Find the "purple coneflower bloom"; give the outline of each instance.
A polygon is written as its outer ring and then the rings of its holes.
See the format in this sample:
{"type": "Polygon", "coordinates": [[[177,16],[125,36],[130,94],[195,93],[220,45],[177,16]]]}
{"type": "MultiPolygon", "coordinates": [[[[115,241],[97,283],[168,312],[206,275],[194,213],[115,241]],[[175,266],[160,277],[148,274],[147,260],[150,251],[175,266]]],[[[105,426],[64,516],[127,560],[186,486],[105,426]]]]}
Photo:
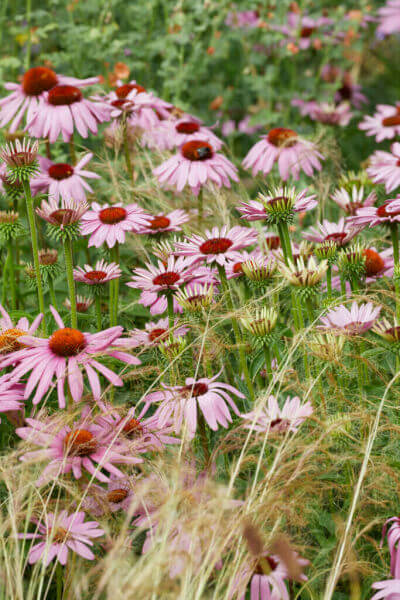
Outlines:
{"type": "MultiPolygon", "coordinates": [[[[64,389],[66,380],[74,402],[80,401],[83,395],[84,383],[83,377],[80,367],[84,368],[95,400],[100,400],[101,392],[100,380],[96,370],[101,374],[114,386],[123,386],[121,378],[94,357],[102,355],[113,356],[127,363],[127,359],[115,349],[116,342],[121,335],[123,330],[121,326],[112,327],[98,333],[84,333],[76,329],[66,327],[59,314],[54,308],[49,307],[59,328],[48,338],[39,338],[28,335],[21,336],[22,349],[14,351],[0,360],[0,367],[3,368],[18,363],[12,374],[13,381],[18,381],[31,371],[25,390],[25,398],[28,399],[36,387],[36,392],[32,400],[34,405],[40,402],[53,385],[56,379],[59,407],[65,409],[65,394],[64,389]]],[[[129,363],[133,358],[136,364],[140,364],[139,360],[129,355],[129,363]]]]}
{"type": "Polygon", "coordinates": [[[81,231],[83,235],[90,235],[88,247],[94,246],[98,248],[105,242],[110,249],[114,247],[116,243],[125,243],[126,232],[135,232],[139,231],[141,227],[148,225],[149,218],[141,207],[134,203],[124,206],[120,202],[112,205],[107,204],[101,205],[95,202],[82,218],[81,231]]]}
{"type": "MultiPolygon", "coordinates": [[[[94,300],[81,295],[77,295],[76,298],[76,308],[78,312],[82,313],[86,313],[92,305],[94,300]]],[[[66,310],[71,311],[71,304],[70,299],[68,296],[64,301],[64,306],[68,309],[66,310]]]]}
{"type": "Polygon", "coordinates": [[[97,517],[103,516],[104,514],[117,512],[121,510],[128,511],[134,499],[134,480],[130,478],[124,478],[111,476],[106,489],[96,484],[92,484],[88,487],[87,492],[82,502],[82,507],[88,512],[97,517]]]}
{"type": "Polygon", "coordinates": [[[160,183],[169,187],[174,187],[180,193],[187,184],[196,197],[199,193],[201,188],[210,183],[215,185],[219,188],[223,186],[229,188],[231,187],[230,180],[239,181],[236,167],[223,155],[215,152],[214,148],[207,142],[200,140],[193,140],[182,145],[178,153],[167,160],[156,168],[153,172],[157,177],[160,183]]]}
{"type": "Polygon", "coordinates": [[[391,152],[377,151],[370,157],[370,165],[367,169],[367,173],[374,183],[380,183],[385,184],[386,193],[388,193],[400,185],[400,143],[396,142],[391,145],[391,152]]]}
{"type": "Polygon", "coordinates": [[[51,198],[43,201],[40,207],[36,208],[37,214],[44,220],[53,225],[58,226],[62,229],[66,226],[79,222],[88,209],[88,205],[85,200],[79,201],[71,198],[67,199],[61,196],[58,200],[51,198]]]}
{"type": "Polygon", "coordinates": [[[391,139],[399,135],[400,135],[400,104],[395,106],[387,105],[377,105],[377,111],[373,116],[367,115],[365,116],[363,121],[359,125],[359,129],[366,131],[366,136],[375,136],[376,141],[380,142],[386,139],[391,139]]]}
{"type": "Polygon", "coordinates": [[[379,17],[379,25],[377,29],[377,33],[384,35],[388,35],[400,32],[400,0],[388,0],[385,6],[381,7],[378,11],[379,17]]]}
{"type": "Polygon", "coordinates": [[[34,334],[40,325],[43,318],[43,314],[39,314],[34,320],[30,327],[29,322],[25,316],[21,318],[14,324],[9,315],[2,305],[0,303],[0,311],[1,315],[0,322],[0,356],[8,354],[22,349],[25,346],[18,340],[22,336],[34,334]]]}
{"type": "Polygon", "coordinates": [[[189,438],[192,439],[196,433],[198,417],[198,410],[201,410],[208,425],[214,431],[218,429],[218,425],[227,428],[232,419],[227,404],[239,417],[240,413],[229,393],[243,399],[244,395],[231,385],[216,381],[220,373],[211,378],[202,378],[198,380],[191,378],[186,378],[184,386],[169,386],[162,383],[163,390],[149,394],[143,399],[148,407],[151,403],[161,402],[155,414],[160,427],[172,422],[174,430],[177,434],[182,430],[184,421],[187,428],[189,438]]]}
{"type": "Polygon", "coordinates": [[[269,209],[273,209],[276,206],[281,206],[288,210],[292,210],[293,213],[304,212],[308,211],[316,207],[318,203],[315,194],[307,195],[308,191],[307,188],[297,194],[295,187],[279,187],[267,192],[259,195],[259,200],[250,200],[241,204],[237,209],[241,214],[243,218],[249,221],[266,220],[269,218],[269,209]]]}
{"type": "Polygon", "coordinates": [[[325,27],[333,25],[334,22],[330,19],[326,17],[321,17],[314,19],[308,16],[303,16],[294,11],[289,11],[287,14],[287,25],[282,26],[272,25],[271,29],[281,32],[286,37],[288,41],[294,44],[303,50],[309,49],[312,44],[314,34],[320,35],[325,35],[325,27]]]}
{"type": "MultiPolygon", "coordinates": [[[[147,322],[145,325],[145,329],[134,329],[129,332],[129,338],[132,343],[132,347],[142,347],[155,346],[168,338],[170,334],[168,318],[164,318],[154,322],[147,322]]],[[[182,337],[188,332],[189,328],[185,326],[178,326],[178,321],[175,321],[172,333],[175,338],[182,337]]]]}
{"type": "Polygon", "coordinates": [[[180,231],[182,230],[181,225],[189,221],[190,217],[188,213],[181,209],[177,209],[169,213],[163,214],[159,214],[155,216],[149,214],[149,223],[139,229],[138,233],[152,235],[180,231]]]}
{"type": "Polygon", "coordinates": [[[331,196],[332,200],[349,215],[355,215],[358,209],[365,207],[373,206],[377,199],[376,191],[373,191],[364,198],[364,186],[359,187],[353,184],[351,192],[342,187],[336,190],[331,196]]]}
{"type": "Polygon", "coordinates": [[[357,226],[365,227],[367,226],[372,227],[378,225],[385,224],[389,225],[400,221],[400,197],[393,199],[387,201],[379,207],[373,206],[363,207],[357,210],[355,215],[347,218],[347,222],[352,226],[359,227],[357,226]]]}
{"type": "Polygon", "coordinates": [[[100,259],[93,267],[87,264],[82,267],[75,268],[73,272],[75,281],[76,281],[90,285],[102,285],[114,279],[121,277],[122,272],[119,266],[115,262],[107,263],[104,259],[100,259]]]}
{"type": "Polygon", "coordinates": [[[400,578],[400,557],[399,552],[400,530],[400,517],[392,517],[386,521],[383,527],[382,534],[382,539],[381,546],[387,531],[387,538],[390,554],[391,560],[391,575],[396,578],[400,578]],[[389,530],[387,530],[389,524],[390,524],[389,530]]]}
{"type": "Polygon", "coordinates": [[[93,189],[84,179],[99,179],[100,176],[90,171],[84,170],[84,168],[94,155],[92,153],[88,153],[74,166],[64,163],[55,163],[47,158],[39,157],[40,173],[33,178],[30,183],[33,195],[39,192],[47,192],[49,196],[57,201],[61,198],[67,200],[73,199],[82,202],[86,200],[86,193],[93,193],[93,189]]]}
{"type": "Polygon", "coordinates": [[[371,600],[400,600],[400,579],[392,579],[390,580],[385,580],[378,582],[373,583],[372,586],[373,589],[378,590],[371,598],[371,600]]]}
{"type": "Polygon", "coordinates": [[[277,399],[271,395],[268,399],[266,406],[260,409],[256,408],[252,411],[241,416],[248,422],[243,427],[260,433],[273,432],[296,432],[298,428],[313,412],[313,407],[309,401],[302,404],[300,398],[296,396],[292,398],[288,396],[282,408],[280,408],[277,399]]]}
{"type": "Polygon", "coordinates": [[[0,413],[4,413],[16,411],[20,411],[24,406],[24,386],[20,384],[15,384],[10,378],[10,374],[0,375],[0,413]]]}
{"type": "Polygon", "coordinates": [[[194,235],[185,241],[176,243],[176,254],[186,257],[196,262],[204,261],[208,264],[215,262],[222,266],[235,259],[236,252],[257,242],[258,238],[258,233],[254,230],[249,228],[238,226],[229,229],[225,224],[222,228],[214,227],[210,230],[206,230],[203,235],[194,235]]]}
{"type": "Polygon", "coordinates": [[[28,558],[29,564],[37,563],[42,557],[46,567],[55,558],[60,564],[64,565],[67,563],[69,550],[70,550],[89,560],[94,560],[95,556],[88,546],[94,545],[90,538],[95,538],[103,536],[105,532],[101,529],[96,521],[84,521],[86,514],[83,512],[77,512],[69,515],[66,510],[62,510],[58,515],[51,513],[44,513],[44,522],[40,522],[35,518],[31,519],[37,526],[36,532],[19,534],[18,537],[24,539],[43,540],[31,547],[28,558]]]}
{"type": "Polygon", "coordinates": [[[360,335],[371,328],[379,315],[381,306],[375,307],[371,302],[359,305],[354,301],[349,309],[343,305],[341,305],[329,311],[325,316],[320,319],[321,324],[321,329],[328,329],[333,330],[333,333],[344,334],[352,336],[360,335]]]}
{"type": "Polygon", "coordinates": [[[332,241],[339,247],[346,245],[350,241],[359,233],[362,228],[360,227],[352,226],[342,216],[337,223],[331,222],[325,219],[315,227],[310,228],[309,232],[303,232],[302,235],[306,240],[316,243],[316,244],[328,241],[332,241]]]}

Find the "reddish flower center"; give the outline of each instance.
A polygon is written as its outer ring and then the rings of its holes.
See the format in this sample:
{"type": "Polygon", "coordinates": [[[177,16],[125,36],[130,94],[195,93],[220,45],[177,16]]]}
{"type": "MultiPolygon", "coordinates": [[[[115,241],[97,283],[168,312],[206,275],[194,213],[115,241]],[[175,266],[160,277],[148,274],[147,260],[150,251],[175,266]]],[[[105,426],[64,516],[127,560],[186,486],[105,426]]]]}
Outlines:
{"type": "Polygon", "coordinates": [[[76,102],[80,102],[82,100],[83,96],[79,88],[74,86],[66,85],[58,85],[50,90],[48,96],[48,102],[53,105],[56,106],[70,105],[76,102]]]}
{"type": "Polygon", "coordinates": [[[29,96],[38,96],[44,92],[49,90],[57,85],[58,81],[56,73],[50,69],[45,67],[33,67],[24,74],[22,81],[22,87],[25,94],[29,96]]]}
{"type": "MultiPolygon", "coordinates": [[[[69,536],[69,531],[62,527],[58,527],[55,532],[52,538],[53,542],[54,543],[56,543],[60,544],[66,541],[66,540],[69,536]]],[[[51,530],[50,528],[49,533],[50,535],[51,530]]]]}
{"type": "Polygon", "coordinates": [[[242,264],[244,263],[240,262],[238,262],[234,264],[233,269],[233,273],[238,274],[243,274],[243,269],[242,264]]]}
{"type": "Polygon", "coordinates": [[[67,209],[63,208],[65,209],[58,209],[50,214],[50,217],[56,221],[57,223],[62,224],[72,219],[74,212],[72,209],[67,209]]]}
{"type": "Polygon", "coordinates": [[[125,423],[123,428],[122,431],[129,437],[136,437],[140,436],[143,432],[143,427],[139,420],[135,418],[131,418],[125,423]]]}
{"type": "Polygon", "coordinates": [[[302,38],[308,38],[312,35],[316,28],[311,26],[307,26],[309,27],[304,27],[301,29],[300,36],[302,38]]]}
{"type": "Polygon", "coordinates": [[[339,246],[343,245],[344,239],[346,238],[347,234],[348,233],[342,232],[337,232],[329,234],[325,237],[325,241],[332,241],[334,242],[339,246]]]}
{"type": "Polygon", "coordinates": [[[365,262],[366,272],[367,276],[374,276],[381,272],[384,268],[384,261],[380,255],[376,251],[372,249],[366,249],[363,251],[363,255],[365,258],[365,262]]]}
{"type": "Polygon", "coordinates": [[[107,496],[107,500],[112,503],[118,504],[125,500],[128,495],[128,491],[126,489],[120,488],[108,492],[107,496]]]}
{"type": "Polygon", "coordinates": [[[180,389],[185,393],[189,392],[190,396],[194,397],[198,397],[203,395],[207,393],[208,389],[208,387],[206,383],[200,382],[196,382],[198,383],[191,384],[184,386],[180,389]]]}
{"type": "Polygon", "coordinates": [[[391,328],[390,328],[385,331],[385,334],[392,337],[393,338],[398,341],[400,340],[400,326],[396,326],[391,328]]]}
{"type": "Polygon", "coordinates": [[[206,255],[221,254],[226,252],[233,244],[231,240],[227,238],[216,238],[205,241],[199,248],[201,253],[206,255]]]}
{"type": "Polygon", "coordinates": [[[150,225],[150,229],[155,230],[167,228],[170,224],[171,222],[169,218],[165,216],[161,215],[155,217],[151,219],[150,225]]]}
{"type": "Polygon", "coordinates": [[[187,159],[191,161],[203,161],[208,159],[213,156],[213,150],[211,146],[207,143],[202,141],[197,141],[196,140],[187,142],[182,146],[181,151],[182,155],[187,159]]]}
{"type": "Polygon", "coordinates": [[[16,328],[12,328],[4,331],[0,334],[0,355],[20,350],[25,346],[18,341],[19,336],[27,335],[27,332],[16,328]]]}
{"type": "Polygon", "coordinates": [[[146,91],[146,90],[143,86],[136,84],[125,84],[123,85],[118,87],[115,91],[116,94],[119,99],[125,99],[132,90],[136,90],[138,94],[146,91]]]}
{"type": "Polygon", "coordinates": [[[111,102],[111,105],[122,110],[124,110],[126,106],[126,110],[127,109],[131,108],[132,104],[129,100],[122,99],[118,99],[111,102]]]}
{"type": "Polygon", "coordinates": [[[258,560],[254,571],[255,574],[264,575],[266,574],[263,568],[263,563],[264,561],[268,563],[269,568],[273,571],[277,568],[278,564],[271,556],[264,556],[262,560],[258,560]]]}
{"type": "Polygon", "coordinates": [[[127,211],[122,207],[111,207],[100,210],[99,217],[102,223],[110,225],[118,223],[126,219],[127,215],[127,211]]]}
{"type": "Polygon", "coordinates": [[[99,282],[103,280],[107,277],[107,273],[103,271],[98,271],[94,270],[89,272],[85,273],[84,277],[90,281],[92,281],[99,282]]]}
{"type": "Polygon", "coordinates": [[[82,457],[87,456],[96,451],[98,444],[92,433],[84,429],[78,429],[67,434],[64,439],[64,448],[68,456],[77,456],[82,457]]]}
{"type": "Polygon", "coordinates": [[[74,172],[74,170],[72,166],[66,163],[57,163],[50,166],[48,171],[49,175],[52,179],[61,180],[66,179],[72,176],[74,172]]]}
{"type": "Polygon", "coordinates": [[[153,342],[157,340],[161,340],[161,339],[166,337],[167,330],[162,328],[155,328],[148,333],[149,341],[153,342]]]}
{"type": "Polygon", "coordinates": [[[76,329],[65,327],[67,328],[62,328],[53,333],[49,340],[49,347],[54,354],[61,357],[69,357],[76,356],[86,348],[86,342],[83,333],[76,329]]]}
{"type": "Polygon", "coordinates": [[[386,127],[390,127],[399,126],[400,124],[400,106],[396,106],[396,114],[385,118],[382,121],[382,125],[386,127]]]}
{"type": "Polygon", "coordinates": [[[353,95],[352,90],[352,86],[349,84],[343,84],[343,86],[338,90],[338,94],[339,94],[342,100],[351,100],[353,95]]]}
{"type": "Polygon", "coordinates": [[[280,246],[280,240],[279,236],[268,236],[265,241],[266,241],[266,245],[270,250],[274,250],[279,248],[280,246]]]}
{"type": "Polygon", "coordinates": [[[269,143],[277,147],[291,147],[295,145],[297,141],[298,134],[293,130],[285,128],[279,127],[280,128],[275,128],[269,131],[267,138],[268,138],[269,143]]]}
{"type": "Polygon", "coordinates": [[[79,312],[86,313],[90,306],[90,303],[86,301],[85,302],[81,302],[77,301],[76,305],[78,313],[79,312]]]}
{"type": "Polygon", "coordinates": [[[391,203],[387,202],[386,202],[380,206],[377,210],[377,216],[381,217],[385,217],[396,216],[400,214],[400,209],[394,211],[388,212],[386,210],[387,206],[391,203]]]}
{"type": "Polygon", "coordinates": [[[174,272],[166,272],[158,275],[153,279],[153,283],[154,285],[165,286],[173,286],[180,279],[180,275],[174,272]]]}
{"type": "Polygon", "coordinates": [[[355,215],[358,209],[362,207],[363,207],[363,202],[350,202],[346,207],[347,212],[351,215],[355,215]]]}
{"type": "Polygon", "coordinates": [[[182,122],[176,125],[176,128],[175,126],[177,132],[183,134],[192,134],[198,132],[200,128],[199,124],[195,122],[187,121],[186,122],[182,122]]]}

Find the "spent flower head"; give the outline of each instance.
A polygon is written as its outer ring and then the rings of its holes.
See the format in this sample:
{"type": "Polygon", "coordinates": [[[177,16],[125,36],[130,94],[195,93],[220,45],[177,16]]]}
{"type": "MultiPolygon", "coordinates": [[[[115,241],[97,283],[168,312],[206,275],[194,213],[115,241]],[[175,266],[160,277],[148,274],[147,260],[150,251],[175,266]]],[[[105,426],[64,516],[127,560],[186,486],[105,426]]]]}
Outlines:
{"type": "Polygon", "coordinates": [[[15,239],[24,235],[25,231],[24,227],[19,220],[19,216],[18,212],[12,211],[0,211],[0,239],[5,241],[9,241],[15,239]]]}
{"type": "Polygon", "coordinates": [[[250,332],[254,338],[255,345],[269,345],[272,340],[271,334],[274,330],[276,326],[278,315],[277,310],[273,308],[262,307],[261,309],[256,311],[255,314],[242,318],[241,317],[241,322],[244,328],[250,332]]]}
{"type": "Polygon", "coordinates": [[[88,204],[84,201],[78,201],[71,199],[62,199],[58,201],[52,198],[47,201],[43,201],[40,207],[36,209],[37,214],[49,223],[48,227],[49,235],[57,240],[62,239],[76,240],[80,235],[80,221],[82,217],[88,210],[88,204]]]}
{"type": "Polygon", "coordinates": [[[361,243],[358,242],[349,247],[341,250],[338,256],[338,264],[339,270],[344,278],[349,281],[357,281],[363,278],[366,273],[366,265],[365,246],[361,243]]]}
{"type": "Polygon", "coordinates": [[[309,257],[307,263],[303,257],[299,257],[294,263],[289,260],[288,265],[281,264],[279,268],[280,272],[289,283],[295,287],[312,289],[318,287],[320,283],[325,276],[328,266],[327,260],[323,260],[318,264],[313,256],[309,257]]]}
{"type": "Polygon", "coordinates": [[[182,307],[185,312],[192,313],[200,313],[209,308],[215,302],[214,298],[215,290],[213,284],[204,284],[196,283],[192,285],[189,285],[184,288],[179,289],[176,293],[175,297],[179,305],[182,307]]]}
{"type": "Polygon", "coordinates": [[[38,147],[39,147],[38,141],[25,138],[21,143],[18,139],[3,146],[0,150],[0,157],[7,165],[8,169],[7,174],[10,181],[12,183],[16,181],[27,181],[39,171],[39,166],[37,160],[38,147]]]}

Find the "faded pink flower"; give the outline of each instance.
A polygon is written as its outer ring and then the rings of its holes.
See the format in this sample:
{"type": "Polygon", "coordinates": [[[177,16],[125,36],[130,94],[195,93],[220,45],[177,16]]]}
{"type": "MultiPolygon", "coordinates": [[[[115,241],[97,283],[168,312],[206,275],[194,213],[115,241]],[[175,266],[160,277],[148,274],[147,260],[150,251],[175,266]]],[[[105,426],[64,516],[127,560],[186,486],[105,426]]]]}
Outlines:
{"type": "Polygon", "coordinates": [[[388,0],[386,4],[378,10],[379,20],[379,25],[377,29],[377,33],[384,35],[388,35],[400,32],[400,0],[388,0]]]}
{"type": "Polygon", "coordinates": [[[382,306],[373,307],[375,306],[371,303],[362,304],[358,305],[354,300],[349,310],[346,306],[341,305],[329,311],[325,316],[320,319],[321,324],[320,329],[328,329],[335,333],[343,335],[355,336],[363,334],[371,328],[379,315],[382,306]]]}
{"type": "Polygon", "coordinates": [[[303,232],[302,237],[309,241],[316,243],[316,244],[331,241],[335,243],[339,247],[345,246],[347,244],[360,232],[361,227],[351,226],[351,224],[342,217],[337,223],[331,222],[325,219],[321,223],[317,223],[317,227],[310,228],[309,232],[303,232]]]}
{"type": "Polygon", "coordinates": [[[386,139],[391,139],[399,135],[400,135],[400,103],[395,106],[387,105],[377,105],[377,111],[373,116],[367,115],[365,116],[363,121],[359,125],[359,129],[365,131],[367,136],[375,136],[376,142],[381,142],[386,139]]]}
{"type": "Polygon", "coordinates": [[[144,226],[138,230],[138,233],[143,234],[154,235],[162,233],[166,233],[180,231],[182,230],[182,225],[189,221],[190,217],[188,213],[181,209],[177,209],[169,213],[148,216],[149,222],[144,226]]]}
{"type": "Polygon", "coordinates": [[[391,145],[391,153],[377,150],[370,158],[370,165],[367,169],[367,173],[373,182],[385,184],[386,193],[390,192],[400,185],[400,142],[396,142],[391,145]]]}
{"type": "Polygon", "coordinates": [[[261,433],[275,432],[280,433],[288,431],[292,432],[296,432],[301,424],[314,413],[312,405],[309,401],[302,403],[299,397],[288,397],[281,409],[275,396],[270,395],[265,407],[255,408],[250,412],[242,415],[246,422],[244,428],[261,433]]]}

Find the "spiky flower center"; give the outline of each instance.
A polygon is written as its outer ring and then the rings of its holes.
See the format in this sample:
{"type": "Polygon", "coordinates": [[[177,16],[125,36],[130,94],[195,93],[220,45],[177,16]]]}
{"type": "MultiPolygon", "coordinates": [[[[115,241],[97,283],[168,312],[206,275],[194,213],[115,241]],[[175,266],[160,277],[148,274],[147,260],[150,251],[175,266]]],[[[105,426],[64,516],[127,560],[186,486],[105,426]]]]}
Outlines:
{"type": "Polygon", "coordinates": [[[386,202],[379,207],[378,206],[377,212],[377,216],[378,216],[382,218],[387,217],[396,216],[400,215],[400,208],[397,209],[389,212],[385,209],[390,205],[390,202],[386,202]]]}
{"type": "Polygon", "coordinates": [[[38,96],[44,92],[49,90],[58,84],[57,74],[52,70],[45,67],[34,67],[25,72],[22,81],[22,88],[25,94],[29,96],[38,96]]]}
{"type": "Polygon", "coordinates": [[[201,253],[206,255],[221,254],[226,252],[233,244],[232,240],[225,238],[214,238],[206,241],[200,245],[199,249],[201,253]]]}
{"type": "Polygon", "coordinates": [[[203,395],[207,393],[208,389],[208,385],[206,383],[202,382],[198,382],[196,383],[187,385],[182,387],[181,390],[184,394],[189,396],[192,397],[198,397],[203,395]]]}
{"type": "Polygon", "coordinates": [[[173,286],[180,279],[180,275],[178,273],[174,272],[166,272],[158,275],[153,279],[153,283],[154,285],[165,286],[173,286]]]}
{"type": "Polygon", "coordinates": [[[58,180],[63,180],[68,178],[72,176],[74,172],[74,168],[70,165],[66,163],[57,163],[50,166],[48,172],[49,176],[53,179],[58,180]]]}
{"type": "Polygon", "coordinates": [[[163,229],[167,228],[170,224],[171,222],[169,218],[165,216],[162,215],[152,218],[149,227],[153,230],[163,229]]]}
{"type": "Polygon", "coordinates": [[[267,138],[268,138],[268,142],[277,147],[290,147],[295,146],[297,142],[298,134],[294,130],[286,128],[278,127],[280,128],[275,128],[269,131],[267,138]]]}
{"type": "Polygon", "coordinates": [[[167,330],[163,328],[155,328],[149,332],[148,335],[149,341],[153,342],[157,340],[157,341],[161,341],[162,338],[165,338],[168,330],[167,330]]]}
{"type": "Polygon", "coordinates": [[[41,265],[51,265],[56,263],[58,258],[58,254],[56,250],[40,250],[39,253],[39,261],[41,265]]]}
{"type": "Polygon", "coordinates": [[[269,236],[265,238],[265,242],[268,249],[273,250],[278,249],[280,246],[280,240],[279,236],[269,236]]]}
{"type": "Polygon", "coordinates": [[[125,99],[129,94],[132,90],[136,90],[138,94],[141,93],[145,92],[146,90],[143,86],[136,84],[125,84],[120,86],[114,91],[119,99],[125,99]]]}
{"type": "Polygon", "coordinates": [[[139,419],[132,417],[125,423],[122,430],[124,434],[131,438],[140,436],[143,432],[143,427],[139,419]]]}
{"type": "Polygon", "coordinates": [[[301,29],[300,36],[302,38],[309,38],[313,34],[316,29],[316,27],[314,26],[306,26],[301,29]]]}
{"type": "Polygon", "coordinates": [[[395,114],[385,118],[382,121],[382,125],[385,127],[392,127],[399,126],[400,124],[400,105],[396,107],[396,112],[395,114]]]}
{"type": "Polygon", "coordinates": [[[95,452],[98,444],[96,439],[90,431],[83,429],[79,429],[69,432],[64,439],[64,448],[68,456],[77,456],[82,457],[87,456],[95,452]]]}
{"type": "Polygon", "coordinates": [[[16,351],[21,350],[25,346],[19,342],[18,343],[18,338],[24,335],[27,335],[27,332],[17,328],[10,328],[0,333],[0,354],[7,354],[16,351]]]}
{"type": "Polygon", "coordinates": [[[76,329],[65,327],[67,328],[62,328],[53,333],[49,340],[49,348],[57,356],[66,358],[76,356],[83,351],[86,346],[86,342],[83,333],[76,329]]]}
{"type": "Polygon", "coordinates": [[[184,157],[188,160],[193,161],[204,161],[212,158],[213,154],[213,150],[210,144],[206,143],[207,142],[193,140],[185,143],[181,148],[181,152],[184,157]]]}
{"type": "Polygon", "coordinates": [[[370,276],[375,276],[379,273],[384,269],[384,261],[380,255],[376,251],[372,249],[366,249],[362,251],[365,258],[365,263],[366,275],[372,277],[370,276]]]}
{"type": "Polygon", "coordinates": [[[242,261],[234,264],[233,269],[233,273],[238,274],[243,274],[243,261],[242,261]]]}
{"type": "Polygon", "coordinates": [[[90,280],[88,281],[100,282],[103,280],[107,277],[107,273],[105,271],[98,270],[94,270],[84,274],[85,279],[90,280]]]}
{"type": "Polygon", "coordinates": [[[71,105],[82,100],[83,96],[79,88],[69,85],[58,85],[50,90],[48,94],[48,101],[51,105],[56,106],[60,106],[71,105]]]}
{"type": "Polygon", "coordinates": [[[397,341],[400,341],[400,326],[395,326],[390,328],[385,331],[385,335],[390,337],[397,341]]]}
{"type": "Polygon", "coordinates": [[[127,216],[127,211],[122,207],[111,207],[100,210],[99,217],[102,223],[110,225],[116,224],[125,220],[127,216]]]}
{"type": "Polygon", "coordinates": [[[264,566],[266,562],[269,567],[271,571],[273,571],[277,568],[278,564],[276,560],[275,560],[270,556],[264,556],[266,557],[262,557],[262,559],[258,560],[254,570],[254,574],[265,575],[269,573],[265,573],[265,568],[264,566]]]}
{"type": "Polygon", "coordinates": [[[60,224],[60,225],[73,220],[74,211],[71,209],[64,208],[60,208],[50,214],[50,218],[54,219],[56,222],[60,224]]]}
{"type": "Polygon", "coordinates": [[[115,503],[113,504],[118,504],[124,501],[128,495],[128,490],[121,488],[119,488],[108,492],[107,497],[108,502],[115,503]]]}
{"type": "Polygon", "coordinates": [[[0,224],[8,224],[15,223],[18,221],[19,215],[17,212],[11,211],[0,211],[0,224]]]}
{"type": "Polygon", "coordinates": [[[69,536],[69,531],[62,527],[58,527],[52,537],[53,543],[60,544],[64,543],[68,538],[69,536]]]}
{"type": "Polygon", "coordinates": [[[342,246],[344,241],[347,236],[347,233],[343,232],[335,232],[330,234],[329,234],[325,237],[325,241],[332,241],[337,244],[335,245],[342,246]]]}
{"type": "Polygon", "coordinates": [[[178,123],[175,128],[178,133],[183,134],[192,134],[198,132],[200,128],[199,124],[195,122],[191,121],[185,121],[185,122],[178,123]]]}

